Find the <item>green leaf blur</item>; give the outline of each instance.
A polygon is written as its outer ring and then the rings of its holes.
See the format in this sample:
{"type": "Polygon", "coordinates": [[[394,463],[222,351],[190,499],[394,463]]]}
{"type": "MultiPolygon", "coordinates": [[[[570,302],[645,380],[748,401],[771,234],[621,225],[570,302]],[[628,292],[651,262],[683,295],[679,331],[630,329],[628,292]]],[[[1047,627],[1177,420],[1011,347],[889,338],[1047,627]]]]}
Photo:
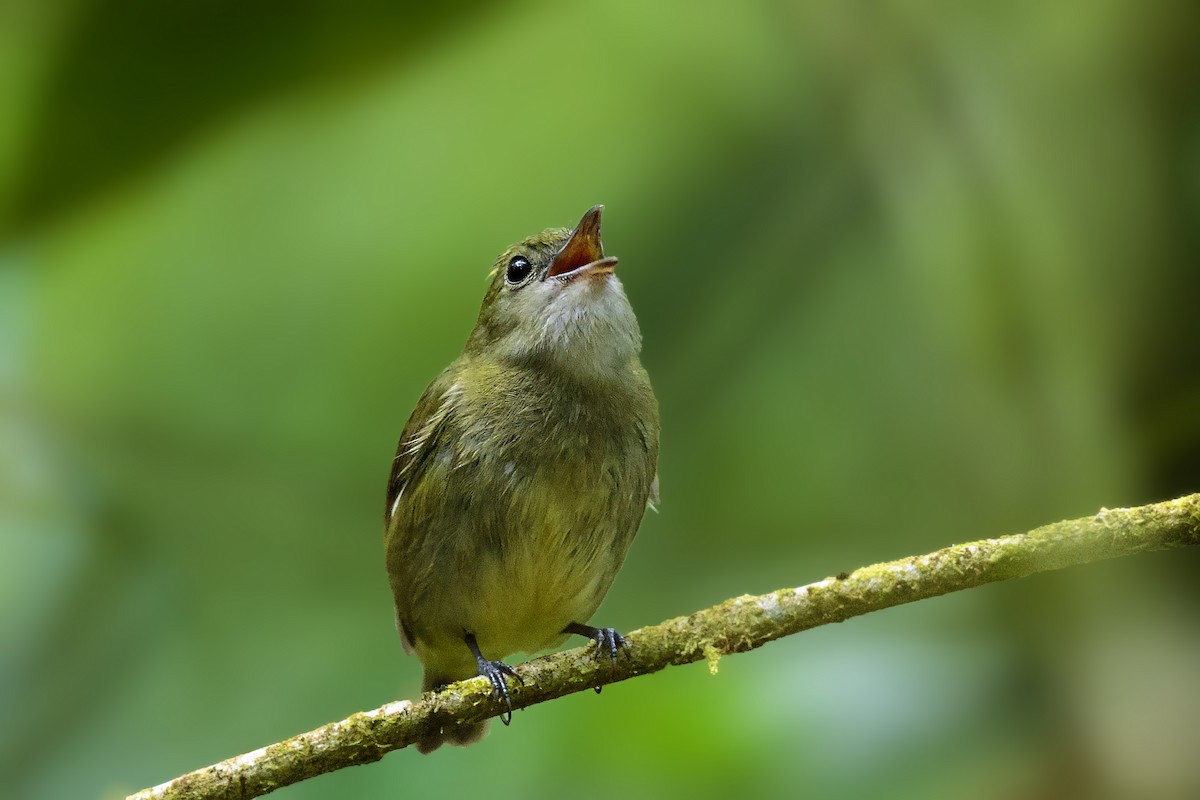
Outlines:
{"type": "MultiPolygon", "coordinates": [[[[492,258],[511,242],[605,203],[605,239],[639,318],[662,415],[662,511],[650,515],[596,621],[626,631],[741,594],[806,583],[859,565],[1200,489],[1200,119],[1195,100],[1200,6],[1173,2],[959,3],[501,3],[355,8],[312,2],[78,2],[0,4],[0,794],[24,798],[111,798],[419,690],[420,669],[395,636],[380,537],[384,483],[397,435],[423,387],[459,350],[474,320],[492,258]]],[[[422,757],[408,751],[279,791],[280,798],[439,796],[629,798],[817,795],[911,797],[1193,797],[1200,795],[1199,556],[1169,553],[999,585],[862,618],[723,661],[716,677],[697,664],[526,710],[479,745],[422,757]]]]}

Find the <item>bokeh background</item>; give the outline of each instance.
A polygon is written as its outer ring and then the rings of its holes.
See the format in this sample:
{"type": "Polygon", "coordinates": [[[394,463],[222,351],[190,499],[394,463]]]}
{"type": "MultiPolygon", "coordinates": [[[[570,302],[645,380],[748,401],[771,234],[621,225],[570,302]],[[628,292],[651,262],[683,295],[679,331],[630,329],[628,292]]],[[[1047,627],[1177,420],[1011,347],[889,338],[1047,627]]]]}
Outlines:
{"type": "MultiPolygon", "coordinates": [[[[17,0],[0,4],[0,769],[6,798],[111,798],[419,690],[419,667],[398,645],[383,568],[380,521],[384,483],[396,438],[422,387],[456,355],[473,322],[492,258],[509,243],[606,202],[605,237],[639,316],[663,418],[662,513],[650,516],[597,620],[629,630],[745,593],[803,584],[856,566],[1200,489],[1200,238],[1200,12],[1193,2],[688,2],[373,4],[17,0]]],[[[280,791],[279,798],[487,796],[660,797],[785,796],[1186,798],[1200,796],[1200,554],[1175,551],[1015,581],[872,615],[723,660],[715,677],[700,663],[533,708],[474,748],[398,754],[280,791]]]]}

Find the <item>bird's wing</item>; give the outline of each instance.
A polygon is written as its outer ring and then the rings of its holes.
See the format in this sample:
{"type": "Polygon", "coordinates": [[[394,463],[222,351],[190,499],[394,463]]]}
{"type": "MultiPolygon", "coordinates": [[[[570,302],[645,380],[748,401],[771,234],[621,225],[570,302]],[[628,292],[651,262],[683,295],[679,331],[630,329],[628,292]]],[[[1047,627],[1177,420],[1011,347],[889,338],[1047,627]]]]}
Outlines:
{"type": "Polygon", "coordinates": [[[400,437],[387,484],[384,523],[388,527],[403,497],[406,484],[414,478],[427,458],[431,455],[439,438],[438,433],[449,417],[458,388],[448,367],[426,389],[406,424],[400,437]]]}
{"type": "MultiPolygon", "coordinates": [[[[384,523],[389,578],[395,579],[394,571],[400,566],[393,559],[402,558],[406,536],[411,532],[397,527],[394,520],[406,496],[406,488],[421,477],[428,460],[444,437],[442,432],[451,417],[458,389],[448,368],[428,386],[405,426],[399,441],[387,484],[384,523]]],[[[406,652],[412,653],[414,644],[413,636],[402,614],[400,595],[396,594],[396,625],[406,652]]]]}

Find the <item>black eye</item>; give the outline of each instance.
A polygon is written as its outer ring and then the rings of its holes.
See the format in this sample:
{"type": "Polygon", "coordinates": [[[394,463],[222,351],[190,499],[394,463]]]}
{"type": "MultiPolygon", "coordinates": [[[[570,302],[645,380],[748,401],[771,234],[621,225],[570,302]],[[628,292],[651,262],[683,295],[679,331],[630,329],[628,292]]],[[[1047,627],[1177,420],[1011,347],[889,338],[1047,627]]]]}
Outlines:
{"type": "Polygon", "coordinates": [[[513,257],[508,264],[506,275],[507,283],[514,284],[518,284],[525,280],[529,275],[532,269],[532,266],[529,260],[523,256],[518,255],[513,257]]]}

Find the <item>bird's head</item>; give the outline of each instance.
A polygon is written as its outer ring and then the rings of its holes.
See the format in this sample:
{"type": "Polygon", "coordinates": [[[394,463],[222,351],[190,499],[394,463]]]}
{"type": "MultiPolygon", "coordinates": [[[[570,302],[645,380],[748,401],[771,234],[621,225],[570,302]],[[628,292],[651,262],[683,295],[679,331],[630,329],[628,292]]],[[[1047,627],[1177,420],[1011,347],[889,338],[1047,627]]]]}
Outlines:
{"type": "Polygon", "coordinates": [[[604,255],[600,231],[602,206],[598,205],[587,211],[575,229],[553,228],[514,244],[499,256],[474,329],[466,346],[469,353],[505,361],[543,362],[585,375],[624,367],[640,348],[640,330],[616,272],[617,258],[604,255]]]}

